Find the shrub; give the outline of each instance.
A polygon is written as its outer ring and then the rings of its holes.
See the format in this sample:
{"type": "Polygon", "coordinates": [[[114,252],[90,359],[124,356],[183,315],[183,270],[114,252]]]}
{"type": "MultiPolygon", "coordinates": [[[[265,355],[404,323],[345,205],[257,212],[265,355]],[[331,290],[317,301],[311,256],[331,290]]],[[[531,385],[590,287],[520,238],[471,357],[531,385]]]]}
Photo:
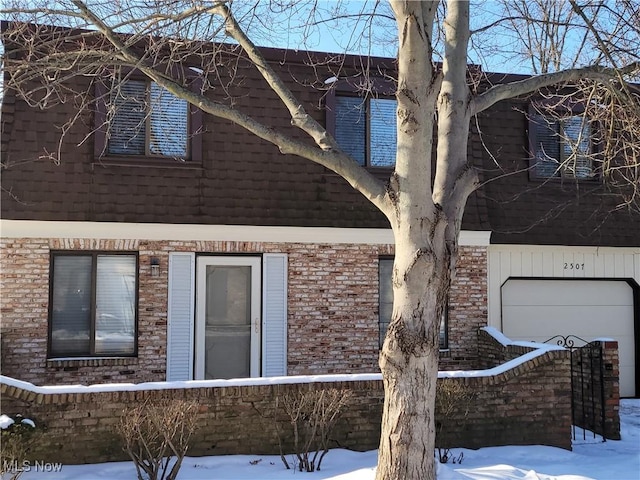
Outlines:
{"type": "MultiPolygon", "coordinates": [[[[466,421],[471,403],[475,395],[474,392],[461,382],[454,379],[443,379],[438,381],[436,392],[435,407],[436,427],[437,436],[441,434],[446,424],[455,418],[458,423],[466,421]]],[[[438,446],[437,449],[439,463],[446,463],[451,460],[455,463],[461,463],[463,459],[463,454],[456,456],[452,456],[450,448],[438,446]]]]}
{"type": "Polygon", "coordinates": [[[187,451],[189,439],[197,427],[197,416],[198,406],[194,401],[171,400],[155,401],[145,400],[143,403],[125,410],[118,425],[118,432],[124,440],[124,449],[134,462],[139,480],[145,480],[144,473],[149,480],[175,480],[187,451]],[[172,457],[176,457],[173,464],[172,457]]]}
{"type": "MultiPolygon", "coordinates": [[[[292,393],[276,398],[276,416],[278,409],[278,404],[282,406],[293,436],[293,446],[296,459],[296,467],[301,471],[312,472],[316,470],[320,470],[322,461],[329,449],[330,433],[336,422],[352,395],[351,390],[341,389],[322,390],[292,393]]],[[[291,468],[283,452],[281,431],[278,420],[276,418],[276,431],[279,440],[280,454],[282,461],[287,469],[291,468]]]]}
{"type": "Polygon", "coordinates": [[[18,479],[24,472],[23,466],[28,464],[27,459],[28,454],[32,446],[35,442],[39,433],[33,420],[25,418],[19,414],[12,417],[5,415],[0,415],[0,477],[14,480],[18,479]],[[10,474],[6,477],[5,474],[10,474]]]}

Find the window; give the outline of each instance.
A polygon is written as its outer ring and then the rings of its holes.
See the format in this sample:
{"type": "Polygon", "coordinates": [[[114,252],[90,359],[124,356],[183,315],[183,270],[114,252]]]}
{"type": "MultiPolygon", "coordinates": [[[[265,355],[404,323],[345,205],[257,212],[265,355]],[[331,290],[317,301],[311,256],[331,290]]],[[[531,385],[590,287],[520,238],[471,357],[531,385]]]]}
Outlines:
{"type": "Polygon", "coordinates": [[[531,172],[533,177],[542,178],[551,178],[556,177],[578,179],[594,179],[594,175],[591,139],[591,124],[582,116],[575,115],[562,118],[535,113],[531,115],[530,130],[533,162],[531,172]]]}
{"type": "MultiPolygon", "coordinates": [[[[393,269],[393,259],[385,258],[379,259],[379,346],[382,347],[387,330],[392,317],[393,303],[392,275],[393,269]]],[[[448,319],[447,308],[441,318],[440,326],[439,341],[440,350],[448,348],[448,319]]]]}
{"type": "Polygon", "coordinates": [[[49,357],[96,356],[124,356],[136,354],[137,270],[137,258],[136,254],[66,253],[54,253],[52,257],[51,276],[49,338],[49,357]]]}
{"type": "Polygon", "coordinates": [[[107,152],[111,155],[138,155],[185,158],[188,156],[188,104],[185,100],[179,99],[153,82],[128,80],[110,93],[110,125],[107,152]]]}
{"type": "Polygon", "coordinates": [[[363,99],[359,97],[337,96],[335,107],[336,116],[335,121],[335,136],[336,140],[343,150],[354,158],[360,165],[374,167],[391,167],[395,166],[396,146],[396,99],[374,98],[363,99]]]}

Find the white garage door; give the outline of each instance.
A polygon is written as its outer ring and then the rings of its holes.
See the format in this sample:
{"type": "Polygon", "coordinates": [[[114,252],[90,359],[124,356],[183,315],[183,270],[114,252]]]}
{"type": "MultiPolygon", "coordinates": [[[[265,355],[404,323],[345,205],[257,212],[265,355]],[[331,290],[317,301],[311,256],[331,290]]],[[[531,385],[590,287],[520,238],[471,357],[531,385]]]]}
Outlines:
{"type": "Polygon", "coordinates": [[[611,338],[618,341],[620,364],[620,392],[623,397],[635,396],[635,362],[633,290],[626,281],[602,280],[544,280],[510,279],[502,286],[502,322],[504,334],[511,339],[543,342],[556,335],[575,335],[586,340],[592,340],[598,338],[611,338]]]}

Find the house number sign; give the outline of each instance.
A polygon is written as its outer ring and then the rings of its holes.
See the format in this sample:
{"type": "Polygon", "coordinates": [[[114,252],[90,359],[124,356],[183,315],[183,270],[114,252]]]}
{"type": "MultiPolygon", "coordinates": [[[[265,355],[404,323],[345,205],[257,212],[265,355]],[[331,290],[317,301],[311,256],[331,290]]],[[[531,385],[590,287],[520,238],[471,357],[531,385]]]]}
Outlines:
{"type": "Polygon", "coordinates": [[[564,265],[564,270],[584,270],[586,264],[582,263],[569,263],[565,262],[564,265]]]}

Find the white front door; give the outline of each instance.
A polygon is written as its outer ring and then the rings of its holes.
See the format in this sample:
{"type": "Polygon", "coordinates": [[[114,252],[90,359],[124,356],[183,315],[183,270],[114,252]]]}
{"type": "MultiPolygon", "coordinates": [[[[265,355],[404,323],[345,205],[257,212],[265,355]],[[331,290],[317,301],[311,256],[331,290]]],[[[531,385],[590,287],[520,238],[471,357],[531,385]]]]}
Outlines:
{"type": "Polygon", "coordinates": [[[261,259],[254,257],[228,256],[202,256],[197,258],[195,369],[195,379],[219,379],[255,377],[260,376],[261,298],[261,259]]]}

